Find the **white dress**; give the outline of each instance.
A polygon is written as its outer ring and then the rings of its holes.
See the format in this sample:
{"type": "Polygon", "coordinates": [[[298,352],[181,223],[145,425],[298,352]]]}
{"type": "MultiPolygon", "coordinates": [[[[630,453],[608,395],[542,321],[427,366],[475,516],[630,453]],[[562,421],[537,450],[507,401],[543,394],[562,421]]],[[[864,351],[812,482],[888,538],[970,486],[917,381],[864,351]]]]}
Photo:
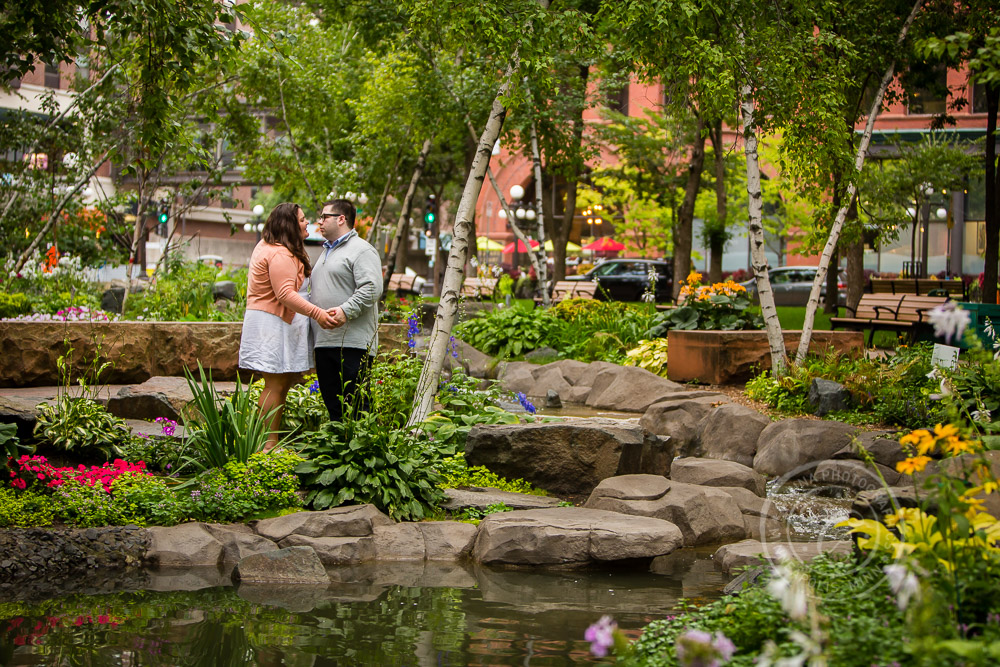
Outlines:
{"type": "MultiPolygon", "coordinates": [[[[238,361],[239,368],[268,373],[288,373],[305,372],[313,368],[313,340],[309,317],[296,312],[291,323],[286,323],[278,316],[267,312],[247,309],[244,317],[238,361]]],[[[303,284],[300,296],[309,301],[307,288],[309,283],[308,278],[303,284]]]]}

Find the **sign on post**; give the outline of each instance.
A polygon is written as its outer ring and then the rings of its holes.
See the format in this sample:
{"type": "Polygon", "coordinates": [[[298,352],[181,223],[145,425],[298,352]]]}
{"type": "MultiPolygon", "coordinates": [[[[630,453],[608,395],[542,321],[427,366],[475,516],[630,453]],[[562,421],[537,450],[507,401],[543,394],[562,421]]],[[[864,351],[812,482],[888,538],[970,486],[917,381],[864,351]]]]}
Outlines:
{"type": "Polygon", "coordinates": [[[959,355],[960,348],[936,343],[933,349],[931,362],[932,366],[947,369],[952,369],[956,367],[959,355]]]}

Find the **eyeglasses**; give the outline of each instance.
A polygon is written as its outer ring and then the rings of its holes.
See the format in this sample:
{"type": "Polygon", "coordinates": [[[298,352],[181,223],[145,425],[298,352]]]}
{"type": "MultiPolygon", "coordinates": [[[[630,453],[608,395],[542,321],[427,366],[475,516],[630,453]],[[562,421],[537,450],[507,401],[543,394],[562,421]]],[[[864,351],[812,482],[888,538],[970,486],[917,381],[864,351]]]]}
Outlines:
{"type": "Polygon", "coordinates": [[[324,220],[328,218],[336,218],[342,216],[347,217],[343,215],[345,214],[322,213],[317,217],[321,220],[324,220]]]}

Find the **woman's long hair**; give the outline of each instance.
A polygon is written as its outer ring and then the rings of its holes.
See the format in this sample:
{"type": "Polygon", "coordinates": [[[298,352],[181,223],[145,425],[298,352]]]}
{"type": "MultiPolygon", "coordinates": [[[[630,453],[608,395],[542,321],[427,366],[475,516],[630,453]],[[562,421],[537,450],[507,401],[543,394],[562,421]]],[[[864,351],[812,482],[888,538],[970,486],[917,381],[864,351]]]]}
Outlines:
{"type": "Polygon", "coordinates": [[[277,205],[270,213],[265,223],[261,237],[267,243],[285,246],[302,264],[306,278],[311,275],[311,264],[305,248],[298,222],[299,205],[289,202],[277,205]]]}

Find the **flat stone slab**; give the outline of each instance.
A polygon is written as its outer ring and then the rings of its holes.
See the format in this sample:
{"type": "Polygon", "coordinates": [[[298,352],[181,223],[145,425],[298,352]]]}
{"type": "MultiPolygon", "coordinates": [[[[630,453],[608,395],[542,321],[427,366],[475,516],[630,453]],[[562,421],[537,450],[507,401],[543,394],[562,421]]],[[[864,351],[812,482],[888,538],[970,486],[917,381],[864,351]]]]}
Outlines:
{"type": "Polygon", "coordinates": [[[360,537],[372,535],[374,527],[380,525],[393,525],[393,520],[381,512],[371,504],[344,506],[322,511],[305,511],[259,521],[254,528],[257,534],[273,541],[279,542],[292,535],[308,537],[360,537]]]}
{"type": "Polygon", "coordinates": [[[251,555],[244,558],[237,563],[232,575],[233,580],[237,582],[277,584],[329,584],[330,580],[318,555],[312,548],[305,546],[295,546],[251,555]]]}
{"type": "Polygon", "coordinates": [[[375,559],[375,539],[371,536],[327,537],[312,537],[294,534],[280,541],[278,545],[282,548],[300,546],[311,547],[316,553],[324,566],[336,566],[357,564],[375,559]]]}
{"type": "Polygon", "coordinates": [[[471,551],[479,528],[473,524],[454,521],[429,521],[414,523],[400,523],[389,526],[376,526],[374,533],[376,559],[389,561],[406,560],[456,561],[467,557],[471,551]]]}
{"type": "Polygon", "coordinates": [[[441,507],[451,511],[458,511],[471,508],[483,510],[492,505],[502,503],[515,510],[557,507],[561,500],[551,497],[509,492],[487,487],[478,487],[465,489],[445,489],[446,500],[441,507]]]}
{"type": "Polygon", "coordinates": [[[757,495],[764,497],[766,490],[766,481],[764,477],[749,467],[735,462],[715,459],[690,457],[674,458],[671,468],[671,480],[704,486],[723,487],[741,487],[751,491],[757,495]]]}
{"type": "Polygon", "coordinates": [[[145,556],[145,561],[156,567],[216,566],[224,562],[225,547],[207,523],[193,522],[167,527],[152,527],[148,529],[150,536],[150,543],[145,556]]]}
{"type": "Polygon", "coordinates": [[[180,421],[184,409],[193,399],[193,395],[185,377],[167,377],[159,376],[151,378],[140,384],[126,386],[108,400],[107,409],[112,414],[123,418],[152,420],[159,417],[180,421]]]}
{"type": "Polygon", "coordinates": [[[492,514],[481,522],[473,553],[474,560],[483,564],[571,566],[583,566],[596,563],[641,558],[652,558],[670,553],[682,545],[683,538],[679,529],[668,521],[653,518],[625,516],[614,512],[591,509],[563,507],[552,509],[528,510],[492,514]]]}
{"type": "Polygon", "coordinates": [[[772,563],[778,561],[782,550],[795,560],[808,561],[824,553],[836,555],[851,555],[854,543],[849,540],[842,541],[808,542],[769,542],[765,543],[755,540],[744,540],[739,542],[722,546],[715,553],[713,557],[719,566],[728,573],[739,567],[758,564],[761,556],[772,563]]]}

